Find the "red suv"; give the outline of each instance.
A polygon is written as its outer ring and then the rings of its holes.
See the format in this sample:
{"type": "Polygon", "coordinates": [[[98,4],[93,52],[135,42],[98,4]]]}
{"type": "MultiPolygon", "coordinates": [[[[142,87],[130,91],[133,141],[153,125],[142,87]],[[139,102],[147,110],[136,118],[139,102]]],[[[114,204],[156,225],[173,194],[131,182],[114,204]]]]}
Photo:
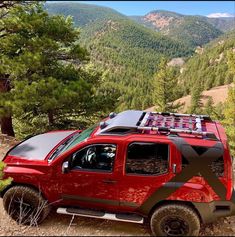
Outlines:
{"type": "Polygon", "coordinates": [[[153,234],[158,235],[198,235],[200,228],[200,224],[211,222],[217,218],[235,214],[235,210],[233,202],[233,191],[232,158],[229,152],[226,135],[220,123],[213,121],[207,115],[195,115],[138,111],[131,110],[116,114],[112,113],[102,122],[83,131],[55,131],[34,136],[13,147],[6,155],[3,161],[7,164],[4,178],[13,177],[13,182],[1,192],[5,210],[17,223],[35,225],[44,220],[52,207],[56,208],[58,213],[139,223],[149,220],[153,234]]]}

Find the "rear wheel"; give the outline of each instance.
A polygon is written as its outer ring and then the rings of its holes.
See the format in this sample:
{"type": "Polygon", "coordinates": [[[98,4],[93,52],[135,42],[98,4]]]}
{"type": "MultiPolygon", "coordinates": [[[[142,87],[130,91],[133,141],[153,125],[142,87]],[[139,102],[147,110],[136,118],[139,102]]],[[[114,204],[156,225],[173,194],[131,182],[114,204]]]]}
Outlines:
{"type": "Polygon", "coordinates": [[[5,210],[10,216],[15,221],[20,224],[33,226],[37,225],[43,221],[46,218],[50,211],[50,207],[45,199],[35,190],[31,188],[24,186],[15,186],[11,188],[4,194],[3,199],[3,205],[5,210]]]}
{"type": "Polygon", "coordinates": [[[151,218],[150,225],[151,225],[151,229],[154,235],[165,236],[196,236],[199,234],[200,226],[200,221],[198,216],[193,209],[185,205],[179,204],[168,204],[163,206],[156,209],[151,218]]]}

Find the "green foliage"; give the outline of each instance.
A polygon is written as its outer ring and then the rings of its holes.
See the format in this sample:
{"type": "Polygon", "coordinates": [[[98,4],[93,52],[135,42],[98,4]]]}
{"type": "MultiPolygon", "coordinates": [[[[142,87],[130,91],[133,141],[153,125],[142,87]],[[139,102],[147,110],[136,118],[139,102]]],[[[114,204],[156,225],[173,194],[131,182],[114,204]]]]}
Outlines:
{"type": "Polygon", "coordinates": [[[181,104],[173,104],[173,102],[177,97],[176,91],[177,79],[177,72],[174,68],[167,66],[167,59],[163,58],[162,59],[159,65],[159,69],[154,77],[153,85],[154,89],[153,100],[154,98],[154,105],[156,105],[156,109],[159,111],[170,112],[175,112],[179,109],[180,105],[181,104]]]}
{"type": "Polygon", "coordinates": [[[235,29],[234,20],[234,18],[232,17],[227,17],[215,18],[211,18],[205,17],[205,20],[214,26],[218,29],[222,31],[223,32],[228,32],[235,29]]]}
{"type": "Polygon", "coordinates": [[[207,45],[204,49],[204,51],[200,54],[195,55],[188,60],[183,67],[184,68],[183,72],[179,77],[180,85],[182,89],[182,95],[190,94],[191,88],[196,84],[201,83],[201,90],[208,90],[213,87],[232,83],[234,75],[229,69],[228,64],[228,56],[229,54],[235,46],[235,31],[232,32],[227,34],[221,37],[207,45]]]}
{"type": "Polygon", "coordinates": [[[11,178],[5,179],[3,179],[3,170],[5,166],[5,165],[4,163],[0,161],[0,191],[5,187],[10,184],[12,180],[11,178]]]}
{"type": "Polygon", "coordinates": [[[224,113],[225,119],[224,117],[223,123],[225,126],[229,141],[231,152],[231,153],[234,157],[235,153],[235,88],[233,87],[231,88],[230,88],[227,100],[226,100],[224,109],[224,113]]]}
{"type": "Polygon", "coordinates": [[[172,25],[169,30],[169,36],[180,41],[185,43],[192,47],[199,46],[201,46],[207,43],[216,38],[220,35],[222,34],[222,32],[214,27],[206,21],[200,17],[194,16],[184,16],[182,22],[177,25],[172,25]]]}
{"type": "Polygon", "coordinates": [[[119,19],[126,18],[125,16],[116,11],[112,9],[107,7],[103,7],[91,4],[85,4],[73,2],[61,2],[53,3],[47,2],[45,5],[45,9],[51,14],[62,14],[66,16],[73,16],[73,20],[75,25],[81,27],[83,27],[89,24],[93,24],[98,20],[100,20],[119,19]]]}
{"type": "MultiPolygon", "coordinates": [[[[0,50],[1,54],[0,59],[1,63],[0,68],[0,74],[5,76],[11,88],[8,92],[1,93],[0,102],[2,113],[6,115],[6,111],[14,116],[16,124],[23,123],[31,124],[28,128],[21,130],[22,126],[17,126],[18,132],[24,135],[37,132],[41,132],[49,129],[66,128],[73,127],[76,123],[77,128],[83,126],[85,119],[89,124],[89,116],[93,119],[97,116],[104,113],[115,105],[110,103],[106,106],[101,99],[103,92],[99,91],[100,85],[102,78],[102,73],[94,69],[94,66],[87,64],[88,60],[88,54],[86,50],[80,46],[78,41],[79,37],[79,32],[77,28],[74,28],[71,17],[64,18],[63,16],[51,16],[43,10],[41,4],[36,4],[26,8],[24,7],[18,8],[10,14],[2,21],[9,32],[14,31],[14,34],[8,34],[1,38],[0,50]]],[[[103,90],[109,94],[108,90],[103,90]]]]}
{"type": "Polygon", "coordinates": [[[106,71],[108,76],[107,80],[110,90],[115,90],[119,94],[117,110],[132,109],[144,109],[153,104],[152,94],[153,90],[151,83],[154,74],[158,69],[158,65],[162,56],[171,58],[176,57],[187,56],[192,54],[192,50],[181,43],[144,27],[132,21],[127,17],[120,14],[110,9],[91,5],[88,6],[83,4],[73,3],[73,5],[60,3],[56,4],[51,3],[46,5],[50,13],[57,13],[68,15],[73,15],[76,25],[81,27],[81,36],[80,43],[84,46],[91,52],[90,58],[96,67],[106,71]],[[77,9],[77,13],[70,9],[77,9]]]}
{"type": "Polygon", "coordinates": [[[214,103],[212,97],[209,97],[204,107],[204,114],[212,115],[214,111],[214,107],[213,109],[214,103]]]}
{"type": "Polygon", "coordinates": [[[195,84],[192,88],[191,93],[191,104],[189,109],[189,113],[200,114],[201,112],[202,105],[201,100],[201,93],[202,91],[200,83],[195,84]]]}
{"type": "Polygon", "coordinates": [[[232,155],[235,155],[235,56],[233,52],[229,50],[228,55],[228,65],[229,69],[233,76],[233,84],[234,86],[229,89],[227,100],[226,99],[224,110],[224,117],[223,124],[225,125],[227,134],[228,136],[231,152],[232,155]]]}

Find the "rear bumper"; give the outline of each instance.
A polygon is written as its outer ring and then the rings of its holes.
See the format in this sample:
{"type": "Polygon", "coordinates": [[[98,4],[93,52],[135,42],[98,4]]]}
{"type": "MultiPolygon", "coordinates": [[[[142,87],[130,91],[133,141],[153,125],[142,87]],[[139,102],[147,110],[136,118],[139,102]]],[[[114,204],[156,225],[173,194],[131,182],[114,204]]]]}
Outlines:
{"type": "Polygon", "coordinates": [[[209,223],[213,222],[217,219],[221,217],[224,217],[231,216],[235,215],[235,190],[233,190],[233,192],[231,200],[227,201],[215,201],[208,203],[193,203],[200,215],[203,223],[209,223]]]}

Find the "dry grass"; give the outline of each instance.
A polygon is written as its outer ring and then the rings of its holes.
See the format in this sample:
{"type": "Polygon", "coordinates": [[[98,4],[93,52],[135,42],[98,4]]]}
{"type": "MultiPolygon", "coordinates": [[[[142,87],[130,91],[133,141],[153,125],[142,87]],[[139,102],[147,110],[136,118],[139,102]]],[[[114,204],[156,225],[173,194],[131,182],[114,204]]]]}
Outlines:
{"type": "MultiPolygon", "coordinates": [[[[201,101],[204,106],[209,98],[210,97],[212,97],[214,104],[215,105],[216,105],[221,102],[224,103],[226,99],[228,94],[228,90],[230,86],[235,86],[232,84],[228,85],[226,85],[215,87],[209,90],[205,91],[203,91],[201,101]]],[[[191,100],[191,96],[189,95],[176,100],[174,103],[176,104],[178,103],[182,103],[185,105],[177,112],[185,112],[190,105],[191,100]]],[[[155,111],[155,107],[154,106],[147,109],[145,110],[148,111],[155,111]]]]}

